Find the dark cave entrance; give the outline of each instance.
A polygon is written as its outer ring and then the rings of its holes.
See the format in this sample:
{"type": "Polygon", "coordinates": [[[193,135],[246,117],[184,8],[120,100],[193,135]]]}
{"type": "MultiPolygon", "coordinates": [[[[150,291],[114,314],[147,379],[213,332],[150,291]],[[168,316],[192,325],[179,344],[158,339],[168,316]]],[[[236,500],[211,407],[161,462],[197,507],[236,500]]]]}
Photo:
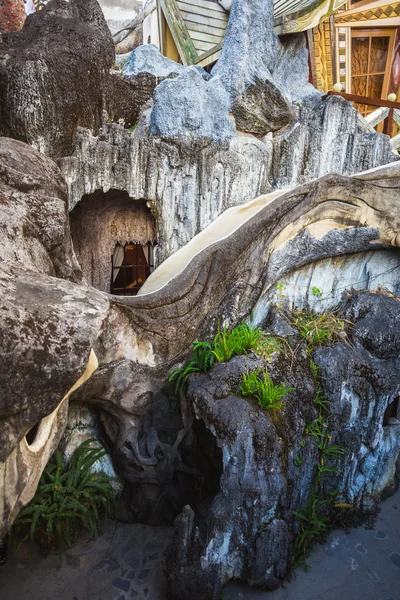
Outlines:
{"type": "Polygon", "coordinates": [[[120,430],[119,419],[97,406],[102,442],[111,456],[115,470],[124,481],[124,491],[118,503],[117,518],[124,522],[136,522],[151,525],[173,525],[175,519],[181,512],[185,505],[190,505],[196,514],[196,519],[203,519],[213,500],[220,490],[220,481],[223,471],[222,450],[218,447],[212,434],[200,420],[195,420],[177,447],[175,442],[183,428],[180,412],[175,408],[171,409],[171,398],[163,391],[153,395],[150,409],[133,436],[126,435],[125,443],[116,450],[114,445],[120,430]]]}
{"type": "Polygon", "coordinates": [[[94,287],[102,291],[119,295],[136,295],[143,284],[154,268],[154,248],[157,242],[156,223],[145,201],[132,199],[126,191],[110,190],[104,193],[101,189],[91,194],[83,196],[81,200],[70,213],[70,227],[75,253],[87,282],[94,287]]]}
{"type": "Polygon", "coordinates": [[[40,420],[32,426],[25,435],[26,443],[27,441],[28,446],[32,446],[36,439],[39,429],[41,422],[41,420],[40,420]]]}
{"type": "Polygon", "coordinates": [[[393,401],[389,403],[385,410],[383,422],[383,426],[385,426],[389,425],[389,419],[392,418],[398,418],[399,404],[399,397],[396,397],[393,401]]]}

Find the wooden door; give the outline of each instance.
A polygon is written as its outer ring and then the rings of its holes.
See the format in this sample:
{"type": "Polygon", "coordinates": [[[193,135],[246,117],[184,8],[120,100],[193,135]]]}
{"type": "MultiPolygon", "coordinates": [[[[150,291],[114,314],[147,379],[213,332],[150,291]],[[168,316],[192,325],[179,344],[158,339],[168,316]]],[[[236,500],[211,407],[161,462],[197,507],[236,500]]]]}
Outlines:
{"type": "MultiPolygon", "coordinates": [[[[388,89],[390,77],[390,71],[394,40],[396,29],[380,29],[376,28],[367,30],[352,28],[351,35],[351,93],[374,98],[386,98],[388,93],[388,89]]],[[[376,108],[366,105],[356,105],[358,109],[364,116],[376,108]]]]}

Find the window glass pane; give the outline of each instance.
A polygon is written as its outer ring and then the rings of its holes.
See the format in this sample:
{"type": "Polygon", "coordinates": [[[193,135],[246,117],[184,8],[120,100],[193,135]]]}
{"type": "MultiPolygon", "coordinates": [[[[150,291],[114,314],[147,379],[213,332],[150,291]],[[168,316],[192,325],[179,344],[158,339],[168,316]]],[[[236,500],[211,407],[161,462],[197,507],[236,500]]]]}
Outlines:
{"type": "Polygon", "coordinates": [[[143,285],[153,268],[153,246],[149,243],[144,245],[131,243],[124,246],[116,245],[112,258],[112,268],[111,291],[113,293],[123,295],[136,295],[142,285],[143,285]]]}
{"type": "Polygon", "coordinates": [[[130,265],[136,265],[136,244],[130,244],[125,247],[125,264],[130,265]]]}
{"type": "Polygon", "coordinates": [[[368,94],[367,92],[368,97],[377,98],[381,98],[382,91],[384,78],[384,77],[383,73],[382,75],[370,75],[368,85],[368,94]]]}
{"type": "Polygon", "coordinates": [[[358,37],[356,38],[352,38],[352,50],[351,55],[352,71],[352,75],[358,75],[367,73],[368,65],[369,37],[358,37]]]}
{"type": "Polygon", "coordinates": [[[371,40],[370,65],[369,70],[370,73],[384,73],[385,71],[388,53],[389,43],[389,37],[372,37],[371,40]]]}
{"type": "Polygon", "coordinates": [[[352,93],[358,95],[366,96],[367,77],[365,76],[361,76],[363,77],[352,77],[352,93]]]}

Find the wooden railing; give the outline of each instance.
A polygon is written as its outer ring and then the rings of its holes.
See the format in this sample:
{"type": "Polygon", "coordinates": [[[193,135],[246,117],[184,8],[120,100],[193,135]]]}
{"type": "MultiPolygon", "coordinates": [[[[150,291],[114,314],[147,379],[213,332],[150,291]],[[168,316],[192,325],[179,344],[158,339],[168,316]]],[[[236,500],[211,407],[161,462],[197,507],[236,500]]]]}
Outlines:
{"type": "Polygon", "coordinates": [[[347,100],[357,104],[361,104],[378,107],[378,108],[364,117],[360,113],[360,120],[363,126],[370,132],[375,132],[375,127],[384,120],[382,133],[389,135],[391,138],[391,146],[394,151],[400,148],[400,133],[392,137],[393,127],[394,122],[400,128],[400,103],[388,100],[338,92],[329,92],[324,97],[335,95],[340,96],[347,100]]]}

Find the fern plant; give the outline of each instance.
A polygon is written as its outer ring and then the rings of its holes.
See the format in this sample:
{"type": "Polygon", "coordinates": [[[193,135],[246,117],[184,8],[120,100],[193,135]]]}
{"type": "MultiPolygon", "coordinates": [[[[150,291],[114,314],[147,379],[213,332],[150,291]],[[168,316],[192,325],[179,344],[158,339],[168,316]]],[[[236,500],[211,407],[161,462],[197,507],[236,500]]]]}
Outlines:
{"type": "Polygon", "coordinates": [[[103,450],[92,446],[94,440],[90,439],[81,444],[75,451],[68,463],[64,462],[61,452],[57,450],[43,472],[34,497],[30,503],[20,511],[11,531],[13,538],[21,537],[20,544],[26,540],[37,541],[44,547],[55,547],[60,558],[65,547],[73,544],[79,530],[86,529],[95,537],[98,533],[98,528],[101,520],[115,515],[115,498],[110,476],[104,473],[92,473],[92,466],[107,453],[103,450]]]}

